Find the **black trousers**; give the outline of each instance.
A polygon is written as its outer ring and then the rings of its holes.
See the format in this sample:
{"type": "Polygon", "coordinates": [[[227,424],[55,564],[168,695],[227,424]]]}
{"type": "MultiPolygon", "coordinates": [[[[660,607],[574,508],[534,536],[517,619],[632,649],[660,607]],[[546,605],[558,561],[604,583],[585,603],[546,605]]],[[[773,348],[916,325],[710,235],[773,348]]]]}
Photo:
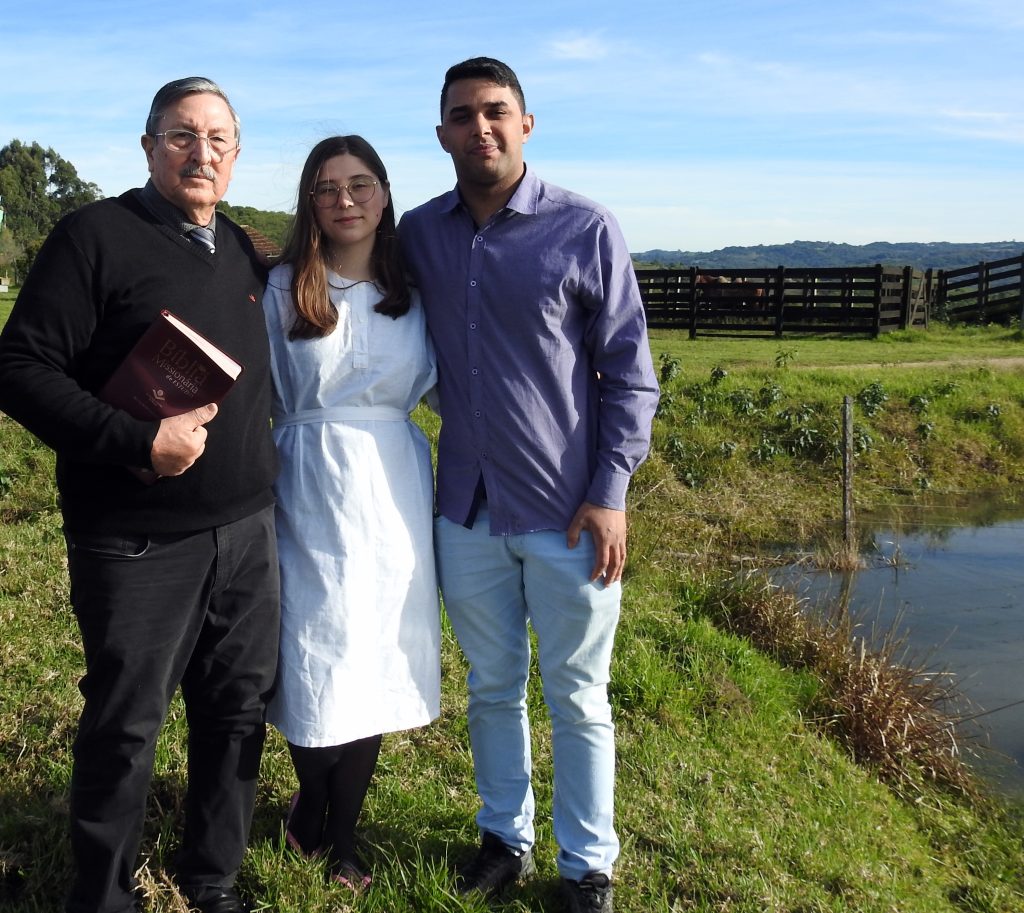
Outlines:
{"type": "Polygon", "coordinates": [[[265,730],[264,715],[276,673],[279,626],[279,580],[272,507],[252,516],[224,526],[184,536],[146,537],[67,533],[72,604],[81,633],[87,670],[79,686],[85,701],[75,742],[70,804],[72,852],[78,869],[66,907],[68,913],[122,913],[135,910],[133,873],[142,830],[157,738],[176,688],[181,685],[188,722],[188,780],[183,837],[176,875],[180,886],[232,885],[247,844],[265,730]]]}

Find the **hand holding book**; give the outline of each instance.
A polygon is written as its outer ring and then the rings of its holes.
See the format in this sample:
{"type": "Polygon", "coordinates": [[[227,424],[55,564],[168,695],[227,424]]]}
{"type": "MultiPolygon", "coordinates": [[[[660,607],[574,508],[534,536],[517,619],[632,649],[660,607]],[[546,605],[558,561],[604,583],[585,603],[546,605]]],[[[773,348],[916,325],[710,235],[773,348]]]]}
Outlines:
{"type": "Polygon", "coordinates": [[[179,475],[186,471],[204,451],[206,436],[205,424],[216,415],[218,402],[225,396],[242,372],[242,366],[211,342],[167,310],[163,310],[139,340],[99,393],[99,398],[141,419],[160,419],[160,426],[151,451],[153,470],[128,467],[143,483],[152,484],[158,477],[179,475]]]}
{"type": "Polygon", "coordinates": [[[158,476],[177,476],[186,471],[201,455],[205,447],[207,432],[204,426],[217,414],[218,408],[216,404],[210,403],[183,414],[162,419],[151,449],[151,460],[154,472],[158,476]]]}

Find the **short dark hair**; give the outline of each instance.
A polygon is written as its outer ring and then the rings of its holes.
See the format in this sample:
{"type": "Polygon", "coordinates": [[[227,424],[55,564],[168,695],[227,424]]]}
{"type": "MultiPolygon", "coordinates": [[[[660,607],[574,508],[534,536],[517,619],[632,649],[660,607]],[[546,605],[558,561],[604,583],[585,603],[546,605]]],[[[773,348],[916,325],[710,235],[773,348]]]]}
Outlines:
{"type": "Polygon", "coordinates": [[[221,98],[227,106],[233,119],[236,140],[240,140],[240,119],[224,91],[213,81],[204,77],[193,76],[171,81],[162,87],[155,95],[147,118],[145,131],[147,135],[155,135],[159,128],[159,122],[167,108],[184,97],[195,94],[212,94],[221,98]]]}
{"type": "Polygon", "coordinates": [[[510,89],[520,105],[521,113],[526,114],[526,105],[523,91],[515,72],[506,64],[491,57],[475,57],[454,65],[446,71],[440,99],[440,114],[443,123],[446,102],[449,88],[453,82],[466,79],[478,79],[485,80],[501,87],[506,87],[510,89]]]}

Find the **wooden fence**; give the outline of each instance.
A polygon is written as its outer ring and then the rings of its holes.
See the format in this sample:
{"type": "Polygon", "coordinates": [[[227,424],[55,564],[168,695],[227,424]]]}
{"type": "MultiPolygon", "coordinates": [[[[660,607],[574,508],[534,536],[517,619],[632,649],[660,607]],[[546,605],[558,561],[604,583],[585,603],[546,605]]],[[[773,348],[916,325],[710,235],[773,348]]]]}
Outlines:
{"type": "Polygon", "coordinates": [[[1024,326],[1024,254],[1019,256],[940,273],[938,281],[935,308],[935,313],[952,322],[1006,322],[1011,318],[1019,318],[1024,326]]]}
{"type": "Polygon", "coordinates": [[[873,335],[913,326],[927,326],[935,285],[932,271],[923,272],[909,267],[877,267],[847,268],[702,269],[695,267],[676,269],[640,270],[636,272],[650,328],[688,328],[691,339],[699,334],[710,335],[781,336],[785,333],[849,333],[873,335]]]}

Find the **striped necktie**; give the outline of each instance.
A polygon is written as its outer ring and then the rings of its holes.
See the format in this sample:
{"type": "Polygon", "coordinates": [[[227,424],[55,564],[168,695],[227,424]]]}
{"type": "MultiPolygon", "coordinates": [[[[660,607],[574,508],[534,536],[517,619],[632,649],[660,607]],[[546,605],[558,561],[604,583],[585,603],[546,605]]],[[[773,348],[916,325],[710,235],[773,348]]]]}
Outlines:
{"type": "Polygon", "coordinates": [[[211,229],[204,227],[194,227],[189,233],[191,238],[210,253],[215,253],[215,234],[211,229]]]}

